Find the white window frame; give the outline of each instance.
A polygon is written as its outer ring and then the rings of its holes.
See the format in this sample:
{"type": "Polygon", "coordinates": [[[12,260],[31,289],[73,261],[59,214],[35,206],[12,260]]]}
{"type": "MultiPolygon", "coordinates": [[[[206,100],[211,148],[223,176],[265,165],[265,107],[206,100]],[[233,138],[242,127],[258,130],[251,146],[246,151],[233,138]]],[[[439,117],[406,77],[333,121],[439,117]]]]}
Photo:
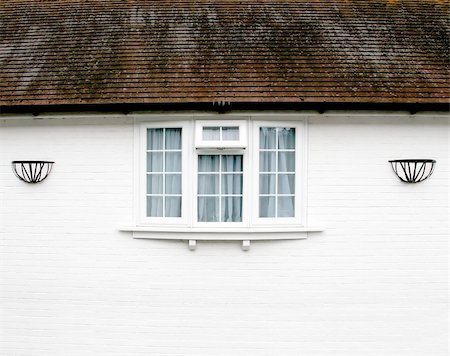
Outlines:
{"type": "MultiPolygon", "coordinates": [[[[195,190],[193,194],[193,227],[212,228],[226,228],[247,227],[249,226],[248,211],[249,211],[248,204],[249,191],[248,190],[249,170],[248,159],[248,150],[238,149],[209,149],[205,150],[197,150],[195,155],[194,166],[194,184],[195,190]],[[242,222],[202,222],[198,221],[198,196],[197,192],[198,182],[198,155],[207,155],[209,154],[218,155],[243,155],[243,179],[242,210],[242,222]]],[[[219,204],[221,204],[220,199],[219,200],[219,204]]]]}
{"type": "Polygon", "coordinates": [[[306,222],[306,129],[305,124],[303,120],[287,121],[260,120],[252,122],[252,145],[251,149],[253,153],[252,180],[254,182],[251,197],[253,202],[252,217],[252,226],[305,226],[306,222]],[[261,127],[288,128],[295,128],[295,215],[292,217],[271,217],[265,218],[259,217],[259,193],[260,189],[259,170],[259,136],[261,127]]]}
{"type": "Polygon", "coordinates": [[[214,149],[227,148],[229,149],[234,148],[239,149],[243,149],[247,148],[247,139],[248,135],[247,131],[248,121],[246,120],[226,120],[211,119],[207,120],[195,120],[195,147],[198,149],[214,149]],[[239,140],[203,140],[203,127],[239,127],[239,140]]]}
{"type": "Polygon", "coordinates": [[[189,151],[189,147],[192,143],[189,142],[189,136],[190,126],[188,121],[173,121],[159,122],[150,122],[141,123],[139,129],[139,165],[138,174],[139,178],[138,189],[139,217],[138,219],[141,224],[159,226],[178,226],[183,225],[188,226],[189,220],[188,213],[190,204],[188,198],[190,194],[188,182],[188,173],[190,169],[189,151]],[[182,144],[181,148],[182,162],[181,178],[182,184],[181,201],[182,199],[181,217],[148,217],[146,213],[147,207],[147,157],[147,129],[153,129],[156,128],[182,128],[181,136],[182,144]]]}
{"type": "Polygon", "coordinates": [[[186,231],[235,232],[269,230],[274,232],[277,228],[281,231],[289,228],[298,229],[306,226],[306,160],[307,156],[306,127],[305,121],[294,115],[250,115],[242,116],[229,120],[222,115],[207,117],[188,115],[176,115],[167,117],[160,115],[153,120],[149,119],[140,119],[135,122],[135,137],[137,137],[135,148],[135,165],[136,169],[135,180],[135,226],[149,227],[149,230],[161,228],[165,231],[177,231],[182,228],[186,231]],[[259,218],[259,127],[291,127],[296,129],[296,148],[295,163],[296,167],[295,186],[295,216],[286,218],[259,218]],[[182,128],[182,213],[180,218],[166,217],[146,217],[146,191],[147,187],[146,174],[147,128],[177,128],[182,128]],[[234,154],[243,155],[243,193],[242,222],[198,222],[197,201],[198,155],[215,154],[219,155],[234,154]],[[202,135],[202,126],[235,126],[244,127],[244,131],[240,131],[240,142],[239,147],[228,147],[224,148],[221,140],[217,147],[211,147],[211,141],[207,141],[210,147],[197,147],[198,129],[202,135]],[[176,117],[176,121],[169,118],[176,117]]]}

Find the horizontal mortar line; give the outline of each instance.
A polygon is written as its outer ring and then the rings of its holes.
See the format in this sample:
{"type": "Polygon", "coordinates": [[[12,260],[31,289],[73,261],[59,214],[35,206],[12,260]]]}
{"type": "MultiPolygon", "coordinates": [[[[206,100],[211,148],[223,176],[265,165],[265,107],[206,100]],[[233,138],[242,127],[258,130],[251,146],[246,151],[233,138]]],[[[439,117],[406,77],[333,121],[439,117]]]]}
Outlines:
{"type": "Polygon", "coordinates": [[[93,85],[86,87],[71,87],[71,91],[51,92],[40,91],[31,93],[26,90],[16,89],[14,93],[6,92],[2,93],[2,97],[6,98],[19,96],[23,98],[41,96],[52,97],[59,96],[72,95],[76,94],[74,98],[91,97],[97,97],[101,98],[106,95],[118,95],[118,97],[131,98],[139,96],[155,95],[162,98],[177,97],[181,95],[186,98],[203,96],[208,97],[226,96],[231,98],[238,97],[242,94],[245,96],[256,97],[267,95],[280,95],[300,97],[311,94],[317,94],[312,96],[321,97],[325,95],[328,97],[338,97],[342,94],[350,94],[356,96],[378,96],[383,97],[387,96],[395,98],[408,97],[433,97],[440,98],[444,92],[440,90],[431,90],[434,88],[427,88],[419,92],[413,90],[401,92],[397,92],[394,90],[365,90],[368,88],[361,88],[358,90],[337,90],[334,86],[326,87],[311,87],[311,90],[293,87],[293,90],[287,90],[284,87],[280,88],[274,87],[272,91],[271,88],[249,86],[237,87],[233,86],[221,88],[217,87],[210,88],[204,87],[197,91],[193,92],[186,92],[185,89],[196,89],[193,86],[158,88],[154,90],[148,90],[154,88],[142,87],[132,88],[137,90],[129,90],[130,88],[124,88],[124,90],[113,90],[117,88],[105,88],[98,85],[94,86],[93,85]],[[88,89],[81,93],[81,89],[88,89]],[[414,94],[409,96],[405,94],[414,94]]]}
{"type": "MultiPolygon", "coordinates": [[[[152,14],[146,13],[142,15],[152,15],[149,22],[159,22],[166,20],[178,21],[183,20],[196,20],[201,24],[209,23],[207,19],[207,11],[214,10],[218,18],[211,23],[219,23],[229,18],[232,24],[258,14],[263,15],[263,20],[272,20],[282,13],[284,22],[292,23],[294,20],[289,16],[296,15],[295,19],[306,19],[310,23],[314,20],[330,20],[330,15],[334,16],[339,15],[346,20],[346,24],[362,23],[360,17],[342,15],[342,11],[359,10],[362,6],[354,5],[347,6],[340,2],[338,10],[330,6],[300,7],[303,3],[298,1],[291,5],[285,4],[281,5],[277,2],[269,3],[253,3],[250,12],[247,7],[236,6],[236,2],[222,3],[216,3],[214,6],[184,2],[177,2],[170,6],[163,6],[159,4],[147,5],[140,2],[139,9],[145,10],[150,9],[152,14]]],[[[86,19],[86,15],[90,15],[92,21],[111,20],[110,14],[114,15],[114,19],[124,20],[130,24],[135,23],[142,27],[141,21],[130,21],[131,8],[121,6],[125,4],[118,2],[116,7],[90,7],[88,11],[85,6],[68,6],[61,3],[56,7],[49,3],[45,4],[45,10],[41,10],[35,3],[34,8],[30,9],[30,3],[17,3],[23,4],[24,9],[18,8],[16,2],[14,7],[7,4],[2,6],[6,13],[19,14],[23,13],[27,16],[20,16],[19,19],[45,19],[44,24],[55,25],[49,21],[53,19],[59,21],[72,11],[76,10],[74,17],[86,19]]],[[[394,21],[399,21],[402,25],[409,24],[417,26],[415,22],[405,22],[405,12],[397,12],[387,9],[378,9],[365,14],[369,22],[377,24],[383,23],[390,24],[394,21]]],[[[416,15],[418,9],[424,18],[428,16],[442,18],[436,14],[441,13],[444,18],[446,6],[435,5],[432,10],[417,3],[417,5],[405,7],[401,10],[407,10],[416,15]]]]}
{"type": "MultiPolygon", "coordinates": [[[[296,58],[308,60],[316,58],[326,58],[330,57],[338,61],[349,61],[349,52],[354,57],[368,58],[368,57],[388,59],[392,57],[401,56],[402,60],[407,60],[407,58],[412,58],[430,60],[430,54],[436,63],[449,63],[442,53],[430,53],[430,51],[419,51],[412,53],[410,49],[403,51],[392,51],[380,52],[380,50],[356,50],[348,51],[343,58],[342,51],[336,50],[317,51],[317,49],[311,49],[311,51],[289,47],[281,47],[271,48],[263,46],[259,47],[237,46],[233,46],[232,49],[226,48],[216,48],[198,47],[195,42],[192,46],[178,44],[175,46],[168,45],[162,46],[151,46],[147,45],[143,51],[142,46],[136,46],[140,51],[133,51],[133,47],[126,45],[122,48],[116,47],[93,46],[88,48],[78,45],[75,51],[65,50],[56,50],[52,47],[36,46],[36,48],[28,47],[18,50],[16,49],[4,54],[0,52],[2,58],[12,60],[19,60],[28,61],[30,58],[17,58],[11,57],[11,54],[19,54],[21,53],[39,55],[43,58],[51,58],[55,57],[67,59],[66,53],[76,54],[85,57],[94,52],[99,59],[106,58],[152,58],[165,59],[169,58],[182,59],[187,55],[191,58],[210,58],[227,59],[236,57],[244,61],[250,61],[254,58],[261,58],[265,61],[277,61],[289,62],[296,58]],[[195,50],[195,53],[177,53],[177,51],[195,50]],[[250,54],[249,60],[240,56],[245,54],[250,54]],[[443,57],[436,61],[437,55],[443,57]],[[268,55],[275,56],[277,58],[267,57],[268,55]],[[35,48],[38,52],[32,52],[35,48]],[[133,56],[126,55],[131,53],[133,56]],[[98,52],[99,49],[104,52],[98,52]]],[[[436,51],[444,50],[444,48],[438,47],[436,51]]]]}
{"type": "Polygon", "coordinates": [[[259,80],[263,79],[278,82],[299,78],[308,81],[319,79],[345,81],[357,81],[362,79],[379,80],[388,80],[397,81],[410,79],[423,80],[435,79],[440,80],[445,79],[448,74],[445,68],[431,72],[422,72],[427,68],[399,68],[395,69],[387,67],[373,68],[358,68],[345,66],[321,67],[317,66],[304,67],[297,69],[282,67],[278,68],[268,65],[247,64],[240,68],[223,65],[206,68],[199,66],[191,65],[187,68],[181,68],[177,65],[148,67],[142,66],[137,68],[130,65],[126,67],[111,65],[95,65],[87,67],[78,62],[76,66],[53,66],[46,68],[18,66],[14,68],[5,67],[0,71],[0,75],[7,79],[16,74],[25,77],[38,78],[48,76],[55,77],[64,76],[77,77],[83,79],[89,76],[106,76],[123,80],[147,79],[144,76],[168,78],[185,78],[212,79],[225,77],[234,80],[240,80],[243,75],[245,80],[252,79],[259,80]],[[39,72],[29,73],[35,68],[39,72]],[[344,72],[353,70],[352,74],[344,72]]]}
{"type": "MultiPolygon", "coordinates": [[[[216,10],[216,14],[220,14],[220,10],[228,10],[223,14],[229,15],[228,9],[242,14],[242,9],[246,9],[248,13],[263,12],[267,17],[272,18],[266,14],[276,14],[283,10],[289,14],[294,13],[305,13],[309,19],[312,15],[321,14],[339,14],[335,7],[330,5],[336,5],[336,2],[330,2],[328,6],[317,2],[313,7],[306,5],[301,1],[293,1],[290,3],[275,1],[253,2],[247,3],[247,6],[236,6],[236,1],[216,1],[214,4],[202,2],[176,1],[178,2],[165,1],[167,2],[153,2],[152,4],[143,2],[139,2],[139,9],[144,9],[148,8],[152,10],[151,15],[163,13],[167,13],[172,16],[174,12],[189,10],[187,11],[202,10],[202,15],[207,15],[207,10],[216,10]]],[[[39,3],[34,3],[34,11],[25,12],[26,16],[33,14],[48,14],[49,9],[56,9],[55,13],[67,13],[67,9],[77,10],[77,14],[83,15],[97,13],[103,11],[99,14],[103,15],[105,10],[115,13],[122,10],[127,16],[132,9],[130,4],[117,1],[111,1],[108,3],[87,7],[83,2],[61,3],[52,4],[51,2],[42,5],[39,3]],[[115,3],[114,7],[110,6],[115,3]]],[[[430,11],[426,11],[432,6],[423,6],[423,3],[418,1],[404,4],[399,15],[404,22],[405,9],[420,9],[427,14],[434,14],[433,10],[441,7],[447,8],[438,4],[434,5],[430,11]]],[[[347,3],[337,2],[340,5],[339,10],[372,10],[375,8],[365,6],[354,2],[351,4],[347,3]]],[[[17,4],[24,4],[26,9],[30,9],[30,3],[25,1],[14,1],[14,7],[5,2],[2,7],[13,10],[11,12],[23,14],[17,7],[17,4]]],[[[387,6],[370,12],[379,16],[387,14],[386,18],[392,20],[392,10],[393,6],[387,6]]],[[[110,19],[111,17],[105,14],[105,18],[110,19]]],[[[247,18],[245,12],[241,17],[247,18]]]]}
{"type": "Polygon", "coordinates": [[[343,81],[358,81],[363,79],[395,82],[408,79],[423,80],[445,80],[448,74],[445,69],[431,73],[424,73],[425,67],[413,72],[412,68],[404,68],[395,71],[383,68],[379,68],[375,70],[359,68],[350,78],[350,73],[344,74],[347,69],[356,69],[343,66],[330,67],[321,71],[315,71],[316,67],[307,67],[302,70],[296,70],[284,68],[278,70],[261,66],[259,72],[256,68],[250,71],[248,67],[239,69],[226,66],[219,66],[207,69],[191,66],[188,70],[174,66],[163,68],[154,67],[147,70],[140,68],[113,66],[95,66],[95,68],[77,65],[63,68],[55,66],[48,68],[38,68],[39,72],[33,74],[29,72],[34,67],[3,68],[0,72],[0,77],[11,80],[13,75],[21,76],[13,79],[28,78],[39,79],[60,77],[71,78],[76,77],[83,81],[86,77],[103,76],[117,80],[150,79],[155,77],[183,79],[196,78],[200,80],[208,80],[227,78],[234,80],[253,79],[280,82],[290,79],[299,79],[309,81],[319,79],[343,81]]]}
{"type": "MultiPolygon", "coordinates": [[[[404,97],[400,96],[393,99],[391,95],[379,96],[375,96],[372,94],[356,96],[354,94],[344,93],[350,95],[330,96],[304,96],[295,95],[277,96],[275,97],[270,95],[262,96],[255,95],[251,96],[228,96],[224,95],[210,96],[193,96],[189,97],[185,95],[181,96],[118,96],[104,97],[106,96],[69,98],[62,99],[45,97],[41,98],[32,96],[28,98],[20,96],[17,98],[8,100],[0,99],[0,105],[7,105],[28,102],[40,103],[45,102],[55,104],[59,102],[64,104],[71,103],[77,104],[82,103],[97,103],[112,104],[111,100],[123,100],[123,103],[131,103],[135,104],[142,103],[173,103],[173,100],[180,100],[174,103],[193,103],[189,100],[197,99],[196,103],[210,103],[219,100],[230,100],[234,103],[240,102],[251,103],[300,103],[304,102],[299,97],[310,100],[307,103],[339,102],[343,100],[349,100],[345,102],[355,103],[364,98],[368,102],[393,103],[408,100],[413,100],[414,102],[435,103],[448,103],[448,99],[445,99],[439,96],[428,96],[416,97],[418,96],[404,97]],[[147,100],[155,100],[150,102],[147,100]],[[199,102],[198,100],[205,100],[199,102]]],[[[339,186],[346,186],[341,184],[339,186]]]]}
{"type": "MultiPolygon", "coordinates": [[[[132,44],[124,42],[123,47],[116,44],[115,49],[107,49],[103,46],[80,46],[80,42],[75,42],[76,50],[72,51],[61,49],[56,50],[52,47],[43,47],[42,44],[12,49],[9,54],[2,54],[2,58],[11,58],[11,54],[17,54],[24,53],[29,55],[32,50],[41,54],[44,58],[49,57],[53,54],[76,53],[82,53],[86,55],[97,50],[97,55],[101,57],[102,53],[98,53],[99,49],[104,50],[106,56],[109,52],[116,57],[126,57],[118,53],[137,53],[129,50],[136,47],[143,56],[147,55],[164,56],[164,54],[178,51],[195,50],[195,56],[202,56],[216,54],[224,57],[249,53],[256,57],[262,57],[263,53],[275,55],[288,56],[293,54],[297,57],[304,52],[305,56],[314,57],[343,57],[342,52],[338,49],[330,49],[322,51],[317,51],[317,47],[308,51],[303,48],[292,48],[292,46],[281,46],[279,44],[275,48],[264,46],[252,46],[246,45],[242,42],[231,43],[227,42],[225,47],[219,47],[212,48],[208,46],[198,46],[199,42],[196,41],[191,44],[186,43],[173,45],[167,42],[161,42],[165,46],[158,46],[153,42],[145,42],[145,47],[143,48],[142,44],[134,46],[132,44]]],[[[374,44],[374,50],[361,50],[361,43],[356,42],[354,46],[359,46],[358,50],[350,50],[346,55],[350,52],[354,55],[362,56],[365,58],[370,56],[378,58],[391,57],[402,55],[402,58],[429,58],[437,55],[442,57],[442,62],[447,62],[442,54],[430,53],[430,50],[426,51],[422,51],[416,48],[413,54],[410,49],[406,48],[403,50],[390,51],[380,53],[380,49],[374,44]]],[[[435,51],[446,49],[442,46],[436,46],[435,51]]],[[[334,44],[342,46],[345,41],[334,44]]],[[[319,45],[333,45],[325,42],[319,45]]],[[[67,45],[64,41],[60,46],[67,45]]],[[[316,46],[318,43],[310,44],[316,46]]],[[[213,39],[212,43],[217,43],[213,39]]],[[[212,42],[204,42],[207,44],[212,42]]],[[[349,49],[345,45],[344,48],[349,49]]]]}
{"type": "Polygon", "coordinates": [[[338,77],[301,75],[293,76],[286,76],[283,78],[277,78],[273,76],[267,76],[267,72],[262,75],[251,76],[254,73],[241,73],[242,77],[240,78],[234,76],[235,72],[231,78],[226,72],[214,73],[210,76],[202,74],[196,75],[193,73],[189,75],[178,76],[172,73],[146,73],[139,77],[130,78],[129,76],[117,77],[106,77],[101,75],[97,81],[94,80],[95,75],[80,76],[79,78],[75,78],[67,73],[63,75],[43,77],[23,76],[14,79],[9,76],[4,76],[0,75],[0,79],[7,79],[1,82],[0,87],[7,87],[5,88],[20,86],[26,78],[30,78],[31,83],[27,83],[26,87],[38,87],[42,84],[50,82],[50,87],[81,85],[96,86],[100,85],[105,87],[118,85],[123,86],[129,83],[133,88],[137,84],[144,86],[149,85],[161,87],[161,83],[167,86],[177,86],[184,83],[188,84],[192,83],[194,87],[198,84],[204,87],[212,85],[225,86],[251,86],[260,84],[266,87],[268,86],[285,87],[291,86],[318,87],[339,86],[346,87],[367,87],[375,88],[380,85],[385,87],[418,88],[422,87],[432,89],[449,88],[446,85],[442,87],[438,85],[447,83],[443,78],[419,78],[415,77],[391,78],[382,77],[374,78],[368,75],[363,77],[353,79],[353,78],[338,77]],[[65,77],[65,82],[60,81],[65,77]]]}
{"type": "Polygon", "coordinates": [[[450,90],[447,86],[438,86],[436,82],[429,85],[421,85],[414,83],[405,83],[365,81],[353,82],[309,81],[293,81],[277,83],[261,80],[262,81],[250,80],[240,81],[190,80],[167,81],[147,80],[142,80],[134,82],[124,81],[105,81],[99,82],[81,81],[77,82],[69,80],[65,82],[39,81],[33,81],[21,90],[21,82],[10,82],[11,84],[0,85],[0,91],[5,89],[12,90],[16,93],[21,91],[26,92],[30,92],[33,90],[64,90],[64,88],[73,89],[74,87],[81,88],[95,88],[103,92],[115,91],[113,89],[144,89],[150,91],[156,90],[162,92],[169,90],[180,90],[185,88],[199,89],[209,91],[218,91],[234,89],[250,89],[256,91],[260,90],[279,91],[292,91],[292,89],[298,89],[294,91],[312,88],[318,90],[331,89],[341,91],[359,91],[363,89],[373,92],[383,91],[388,92],[400,89],[402,93],[431,92],[449,92],[450,90]]]}
{"type": "MultiPolygon", "coordinates": [[[[175,51],[195,49],[195,52],[189,54],[190,57],[211,57],[214,55],[225,58],[238,57],[243,54],[251,53],[251,58],[265,58],[270,61],[271,57],[267,58],[267,54],[282,56],[291,58],[330,57],[337,57],[337,60],[343,57],[342,51],[332,49],[318,51],[317,48],[309,50],[302,48],[296,48],[280,46],[274,48],[263,46],[258,46],[250,47],[247,45],[228,47],[233,44],[228,43],[226,48],[220,47],[214,48],[197,46],[198,42],[194,42],[192,45],[184,44],[171,45],[166,42],[164,46],[157,46],[152,43],[146,43],[145,47],[126,43],[122,46],[116,47],[113,49],[102,46],[80,46],[80,43],[74,43],[74,46],[63,47],[56,50],[52,47],[32,46],[11,49],[10,52],[2,53],[0,58],[7,58],[14,59],[11,55],[24,53],[29,56],[31,51],[35,49],[34,53],[39,53],[42,58],[53,57],[58,54],[63,55],[68,53],[73,54],[82,53],[83,56],[94,54],[100,58],[114,57],[115,58],[130,57],[155,57],[160,58],[178,56],[183,59],[183,54],[175,51]],[[137,50],[133,50],[135,46],[137,50]],[[99,52],[99,49],[104,51],[99,52]]],[[[440,61],[447,63],[448,62],[442,53],[430,53],[430,51],[416,51],[412,54],[410,49],[382,52],[376,45],[373,50],[355,50],[347,51],[345,55],[348,57],[350,53],[357,56],[382,58],[389,57],[402,56],[401,58],[430,58],[440,56],[440,61]]],[[[445,48],[441,46],[436,46],[435,50],[444,50],[445,48]]],[[[321,45],[330,45],[330,43],[321,43],[321,45]]],[[[342,45],[342,43],[336,43],[336,45],[342,45]]],[[[361,46],[361,43],[354,44],[361,46]]],[[[63,43],[59,45],[67,45],[63,43]]]]}
{"type": "MultiPolygon", "coordinates": [[[[186,89],[199,90],[195,92],[190,91],[184,95],[210,95],[244,93],[253,93],[257,95],[264,93],[290,93],[299,95],[303,93],[318,93],[316,92],[340,94],[341,93],[351,93],[356,94],[369,93],[372,95],[403,95],[412,94],[420,96],[428,94],[443,94],[450,90],[446,88],[418,86],[421,90],[420,91],[412,87],[405,88],[393,86],[385,86],[381,88],[369,86],[361,86],[357,87],[349,86],[330,86],[320,85],[302,86],[300,82],[298,86],[274,85],[267,85],[255,86],[254,84],[246,85],[220,85],[216,83],[213,85],[194,85],[187,83],[184,85],[166,85],[165,87],[157,86],[124,86],[119,83],[113,86],[108,83],[87,83],[75,86],[69,82],[68,90],[57,92],[54,91],[58,86],[50,86],[51,92],[38,94],[50,96],[73,93],[77,93],[80,95],[97,95],[118,93],[122,95],[133,95],[137,93],[160,93],[165,96],[170,95],[175,92],[182,92],[186,89]],[[397,92],[398,87],[403,90],[397,92]]],[[[20,93],[26,93],[35,96],[31,89],[40,90],[45,90],[42,86],[32,86],[23,89],[12,87],[13,92],[8,91],[3,93],[2,96],[16,96],[20,93]]]]}
{"type": "Polygon", "coordinates": [[[106,90],[117,88],[126,88],[130,89],[137,88],[156,88],[162,91],[175,88],[203,88],[210,91],[213,88],[224,89],[241,87],[242,88],[252,88],[255,90],[262,88],[266,89],[271,88],[295,88],[296,90],[304,88],[342,88],[343,90],[350,89],[354,90],[359,89],[368,89],[372,91],[387,91],[393,89],[402,89],[403,92],[418,91],[422,88],[434,91],[448,91],[449,88],[444,80],[437,80],[429,83],[423,80],[419,81],[405,81],[371,80],[367,77],[362,80],[347,80],[343,79],[329,80],[332,78],[319,78],[323,80],[314,80],[312,77],[307,80],[298,79],[284,80],[280,80],[265,78],[251,78],[247,77],[240,79],[232,79],[224,77],[204,78],[192,76],[183,78],[169,77],[149,77],[130,80],[128,77],[122,80],[115,78],[108,80],[93,81],[88,77],[84,79],[74,80],[67,76],[65,82],[59,81],[55,78],[49,78],[46,80],[32,80],[26,85],[22,85],[24,78],[5,81],[0,84],[0,88],[18,90],[25,90],[30,91],[33,89],[60,89],[64,88],[83,87],[94,88],[106,90]]]}
{"type": "MultiPolygon", "coordinates": [[[[233,43],[243,44],[250,39],[256,39],[258,44],[274,44],[280,42],[284,44],[290,43],[302,46],[321,43],[329,45],[340,44],[365,46],[370,47],[379,45],[380,40],[401,30],[401,36],[396,37],[396,42],[386,48],[391,49],[395,48],[406,49],[407,45],[429,44],[440,47],[445,45],[445,40],[438,37],[426,39],[418,36],[417,30],[422,30],[421,26],[410,30],[396,27],[384,32],[372,31],[367,32],[377,32],[378,37],[365,37],[360,41],[356,36],[361,33],[354,27],[354,31],[346,33],[344,35],[327,31],[327,37],[321,37],[319,42],[315,34],[304,32],[305,28],[289,26],[284,26],[281,34],[278,28],[269,28],[269,32],[257,33],[251,28],[244,28],[237,31],[233,28],[224,28],[222,32],[205,32],[199,36],[198,32],[177,30],[168,30],[161,35],[161,27],[156,27],[146,31],[130,30],[124,34],[124,29],[120,28],[116,30],[105,30],[104,26],[90,31],[64,32],[67,28],[62,26],[53,30],[41,31],[29,33],[29,24],[22,29],[28,31],[23,34],[17,32],[18,27],[9,31],[4,29],[0,32],[0,36],[8,36],[8,43],[17,45],[16,40],[22,40],[43,39],[43,41],[35,43],[31,42],[24,43],[30,47],[41,47],[44,43],[53,44],[56,39],[64,43],[71,44],[73,39],[79,40],[72,43],[92,48],[96,43],[103,44],[113,42],[113,46],[120,46],[124,44],[128,46],[147,46],[172,43],[193,44],[203,43],[211,45],[218,43],[228,44],[233,43]],[[181,42],[179,38],[170,37],[170,35],[185,35],[181,42]],[[90,38],[90,42],[85,42],[87,35],[94,35],[99,37],[90,38]],[[294,35],[303,35],[301,43],[294,35]],[[117,34],[120,38],[109,39],[117,34]],[[294,32],[299,29],[299,33],[294,32]]],[[[419,48],[419,52],[428,52],[426,50],[419,48]]]]}
{"type": "MultiPolygon", "coordinates": [[[[102,97],[98,98],[64,99],[35,98],[27,99],[20,98],[0,101],[0,106],[33,105],[76,105],[80,104],[93,105],[108,105],[116,103],[120,99],[122,104],[191,104],[194,99],[196,104],[209,104],[225,99],[231,103],[280,104],[298,104],[303,103],[318,104],[327,102],[336,103],[379,103],[383,104],[394,103],[404,103],[406,99],[408,103],[448,104],[448,99],[429,97],[420,98],[416,97],[407,97],[394,100],[388,96],[382,97],[367,96],[363,97],[355,97],[353,94],[348,96],[343,96],[330,98],[325,96],[321,97],[305,97],[302,102],[297,96],[275,97],[277,98],[267,97],[246,97],[244,96],[231,98],[227,97],[199,97],[193,98],[185,97],[172,97],[168,98],[154,97],[118,97],[106,98],[102,97]]],[[[338,187],[347,186],[343,184],[333,185],[338,187]]]]}
{"type": "MultiPolygon", "coordinates": [[[[145,98],[152,97],[163,99],[178,98],[197,98],[202,97],[214,99],[220,97],[234,98],[239,97],[271,97],[275,95],[294,97],[298,98],[311,96],[324,97],[328,98],[333,97],[339,98],[343,94],[347,94],[351,97],[388,97],[392,98],[394,93],[387,91],[383,93],[370,91],[349,91],[321,90],[321,95],[318,95],[317,90],[288,91],[284,90],[274,90],[270,91],[258,90],[251,88],[247,90],[236,90],[231,87],[229,91],[225,90],[216,93],[212,93],[214,90],[209,91],[209,93],[186,93],[182,91],[171,91],[170,93],[159,90],[152,91],[144,90],[132,92],[128,91],[110,91],[87,93],[80,94],[79,90],[62,92],[62,93],[30,94],[25,95],[4,93],[0,96],[4,99],[18,97],[22,100],[43,96],[47,99],[53,97],[63,96],[66,100],[68,95],[75,95],[74,99],[78,99],[87,98],[92,99],[96,98],[105,99],[105,95],[111,98],[129,98],[131,99],[139,97],[145,98]],[[312,93],[316,95],[308,95],[312,93]],[[324,96],[328,93],[330,95],[324,96]]],[[[420,92],[420,96],[413,92],[410,98],[448,98],[443,93],[437,92],[430,92],[420,92]]],[[[408,96],[396,95],[393,98],[406,98],[408,96]]],[[[21,92],[26,92],[26,89],[21,92]]]]}

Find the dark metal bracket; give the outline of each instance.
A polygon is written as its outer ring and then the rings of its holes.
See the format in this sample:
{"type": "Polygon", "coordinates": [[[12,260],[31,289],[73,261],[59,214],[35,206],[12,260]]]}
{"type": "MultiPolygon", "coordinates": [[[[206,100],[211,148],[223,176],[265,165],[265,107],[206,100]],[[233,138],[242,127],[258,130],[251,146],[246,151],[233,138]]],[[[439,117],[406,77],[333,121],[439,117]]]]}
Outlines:
{"type": "Polygon", "coordinates": [[[54,162],[52,161],[12,161],[12,168],[15,175],[21,180],[27,183],[38,183],[43,181],[50,173],[52,169],[54,162]]]}
{"type": "Polygon", "coordinates": [[[417,183],[421,182],[425,180],[431,176],[434,170],[436,161],[431,159],[402,159],[398,160],[389,160],[393,170],[401,181],[408,183],[417,183]]]}

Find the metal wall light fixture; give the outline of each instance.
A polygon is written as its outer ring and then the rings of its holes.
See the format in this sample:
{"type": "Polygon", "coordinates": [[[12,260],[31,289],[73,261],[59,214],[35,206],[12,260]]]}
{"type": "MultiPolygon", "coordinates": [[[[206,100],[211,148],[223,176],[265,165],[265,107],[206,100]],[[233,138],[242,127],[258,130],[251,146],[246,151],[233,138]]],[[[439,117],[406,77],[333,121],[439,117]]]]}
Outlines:
{"type": "Polygon", "coordinates": [[[425,180],[431,176],[434,170],[436,161],[431,159],[401,159],[399,160],[390,160],[391,165],[393,170],[401,181],[408,183],[417,183],[421,182],[425,180]]]}
{"type": "Polygon", "coordinates": [[[15,175],[21,180],[27,183],[38,183],[43,181],[50,173],[52,169],[54,162],[52,161],[12,161],[12,168],[15,175]]]}

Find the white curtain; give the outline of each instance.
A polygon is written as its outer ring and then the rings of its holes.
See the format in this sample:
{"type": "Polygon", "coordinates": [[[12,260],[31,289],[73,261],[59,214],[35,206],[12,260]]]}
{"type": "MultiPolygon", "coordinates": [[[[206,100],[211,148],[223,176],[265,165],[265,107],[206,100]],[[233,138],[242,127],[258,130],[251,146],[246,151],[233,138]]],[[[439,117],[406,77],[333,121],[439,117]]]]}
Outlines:
{"type": "Polygon", "coordinates": [[[242,197],[222,197],[221,216],[221,221],[226,222],[238,222],[242,221],[242,197]]]}
{"type": "Polygon", "coordinates": [[[259,216],[262,217],[275,217],[276,215],[276,197],[274,196],[262,196],[261,198],[260,196],[259,207],[259,216]]]}
{"type": "Polygon", "coordinates": [[[279,128],[261,127],[260,132],[260,186],[259,213],[259,217],[293,217],[295,214],[295,201],[294,197],[295,191],[295,128],[279,128]]]}
{"type": "Polygon", "coordinates": [[[198,222],[215,222],[219,221],[219,197],[198,197],[198,222]]]}
{"type": "Polygon", "coordinates": [[[165,149],[181,149],[181,129],[179,128],[167,128],[169,129],[165,129],[165,149]]]}
{"type": "Polygon", "coordinates": [[[181,156],[182,158],[181,152],[165,152],[165,172],[176,172],[181,173],[181,156]]]}
{"type": "Polygon", "coordinates": [[[205,222],[235,222],[242,221],[242,209],[243,177],[242,172],[243,166],[242,155],[200,155],[198,158],[198,169],[199,173],[198,178],[198,221],[205,222]]]}

